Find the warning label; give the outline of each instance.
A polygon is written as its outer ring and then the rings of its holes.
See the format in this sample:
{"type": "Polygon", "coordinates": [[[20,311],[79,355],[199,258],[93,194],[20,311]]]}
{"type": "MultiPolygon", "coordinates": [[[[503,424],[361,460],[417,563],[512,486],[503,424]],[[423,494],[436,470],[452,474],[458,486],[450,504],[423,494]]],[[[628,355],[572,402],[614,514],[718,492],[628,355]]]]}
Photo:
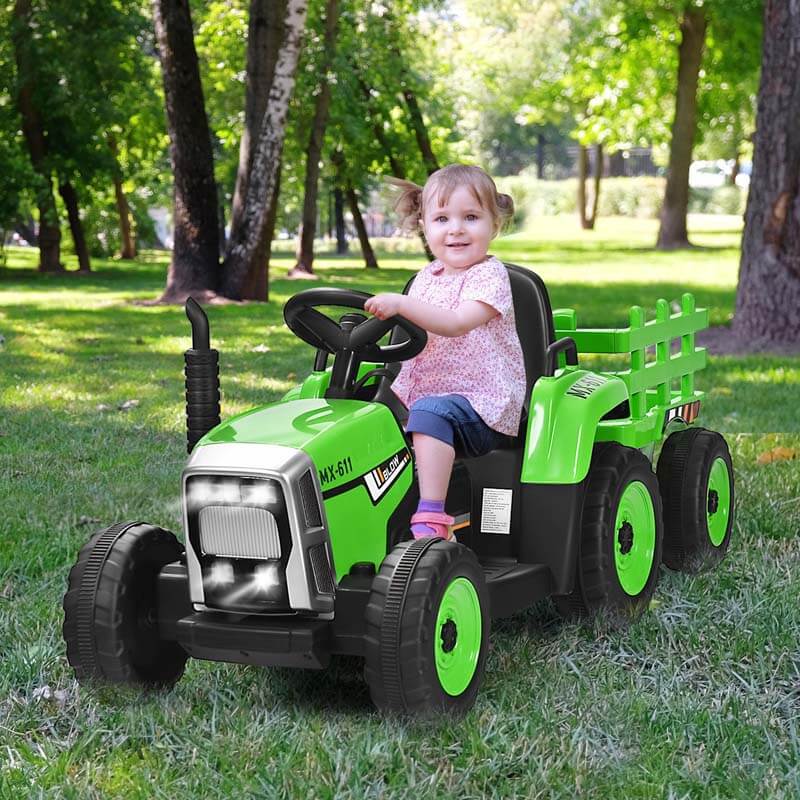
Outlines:
{"type": "Polygon", "coordinates": [[[510,530],[512,499],[512,489],[501,489],[485,488],[483,491],[480,529],[482,533],[509,534],[510,530]]]}

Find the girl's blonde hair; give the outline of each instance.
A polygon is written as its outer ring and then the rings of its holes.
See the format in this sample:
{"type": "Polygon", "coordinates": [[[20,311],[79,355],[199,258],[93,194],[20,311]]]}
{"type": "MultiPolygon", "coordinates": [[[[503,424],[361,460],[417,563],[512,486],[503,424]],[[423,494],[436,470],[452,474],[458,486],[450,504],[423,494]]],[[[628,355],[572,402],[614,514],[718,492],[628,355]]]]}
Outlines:
{"type": "Polygon", "coordinates": [[[514,213],[513,199],[507,194],[499,193],[492,178],[481,167],[458,164],[451,164],[431,174],[423,187],[406,180],[389,177],[389,182],[400,190],[394,208],[399,218],[399,226],[402,230],[415,232],[424,216],[426,208],[435,200],[440,208],[445,205],[456,188],[463,186],[469,188],[480,206],[491,215],[494,225],[493,237],[510,221],[514,213]]]}

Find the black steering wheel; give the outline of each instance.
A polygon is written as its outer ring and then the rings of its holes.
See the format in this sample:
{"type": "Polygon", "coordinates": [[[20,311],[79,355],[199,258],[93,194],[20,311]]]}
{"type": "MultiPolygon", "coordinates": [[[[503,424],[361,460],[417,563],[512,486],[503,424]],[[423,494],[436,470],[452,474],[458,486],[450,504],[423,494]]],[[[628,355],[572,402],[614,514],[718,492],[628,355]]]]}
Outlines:
{"type": "Polygon", "coordinates": [[[291,331],[301,339],[315,348],[322,349],[335,356],[341,353],[355,352],[361,361],[390,362],[411,359],[424,349],[427,342],[427,334],[425,330],[399,315],[383,320],[374,317],[366,320],[349,329],[318,311],[317,306],[339,306],[363,311],[365,302],[373,295],[362,292],[331,287],[324,287],[301,291],[289,299],[284,307],[284,319],[291,331]],[[395,326],[399,326],[408,336],[407,340],[393,344],[379,345],[379,340],[395,326]]]}

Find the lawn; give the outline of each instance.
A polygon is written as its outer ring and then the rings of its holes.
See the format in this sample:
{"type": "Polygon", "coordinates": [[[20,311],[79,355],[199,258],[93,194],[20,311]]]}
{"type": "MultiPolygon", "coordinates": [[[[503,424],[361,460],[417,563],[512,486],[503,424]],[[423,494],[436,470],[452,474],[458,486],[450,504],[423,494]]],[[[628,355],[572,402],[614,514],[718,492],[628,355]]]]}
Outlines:
{"type": "MultiPolygon", "coordinates": [[[[182,353],[191,343],[183,309],[134,303],[157,296],[164,283],[166,256],[151,252],[134,264],[97,260],[91,276],[36,274],[35,250],[10,249],[0,275],[0,665],[0,798],[47,797],[415,797],[788,797],[800,796],[800,544],[800,461],[758,462],[779,446],[800,452],[800,357],[715,357],[696,382],[706,393],[700,422],[727,436],[736,466],[738,513],[731,553],[716,572],[692,577],[664,571],[650,611],[625,631],[604,623],[564,624],[548,602],[495,624],[486,677],[475,708],[463,721],[432,724],[382,719],[373,712],[357,663],[346,659],[322,674],[190,661],[184,678],[172,691],[148,695],[130,689],[77,687],[66,662],[61,635],[61,599],[74,554],[93,531],[119,520],[140,518],[180,532],[179,477],[185,456],[182,353]]],[[[575,306],[580,325],[625,325],[631,303],[652,309],[658,296],[673,300],[690,289],[718,325],[728,322],[734,308],[740,221],[721,217],[692,218],[691,237],[701,247],[687,253],[655,253],[653,221],[601,219],[595,232],[580,233],[574,218],[537,219],[526,233],[503,237],[492,250],[500,257],[535,269],[547,282],[554,307],[575,306]]],[[[290,295],[310,285],[286,280],[292,253],[279,247],[271,272],[271,303],[210,306],[212,344],[219,349],[224,415],[276,399],[309,372],[314,354],[284,328],[280,308],[290,295]]],[[[421,262],[414,242],[389,242],[379,253],[380,271],[364,271],[358,258],[320,255],[319,282],[371,291],[399,290],[421,262]]]]}

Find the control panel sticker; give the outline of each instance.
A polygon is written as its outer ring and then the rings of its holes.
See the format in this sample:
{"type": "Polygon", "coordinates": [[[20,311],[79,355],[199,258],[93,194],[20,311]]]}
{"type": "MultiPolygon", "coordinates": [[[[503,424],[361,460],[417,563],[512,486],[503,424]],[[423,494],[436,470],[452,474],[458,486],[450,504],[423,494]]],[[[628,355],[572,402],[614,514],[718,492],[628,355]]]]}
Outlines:
{"type": "Polygon", "coordinates": [[[513,491],[509,489],[484,488],[482,498],[481,521],[481,533],[504,534],[510,534],[511,511],[513,491]]]}

